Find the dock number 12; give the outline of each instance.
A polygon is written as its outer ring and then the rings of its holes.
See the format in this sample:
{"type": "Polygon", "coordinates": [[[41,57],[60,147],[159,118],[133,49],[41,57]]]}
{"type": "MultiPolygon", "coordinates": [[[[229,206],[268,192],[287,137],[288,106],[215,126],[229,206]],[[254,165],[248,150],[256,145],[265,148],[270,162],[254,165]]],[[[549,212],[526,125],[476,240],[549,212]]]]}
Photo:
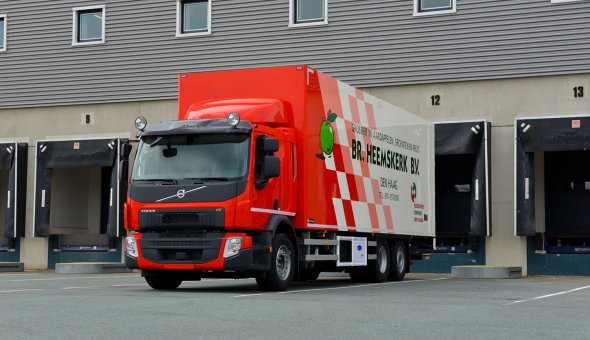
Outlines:
{"type": "Polygon", "coordinates": [[[434,106],[440,106],[441,104],[441,96],[437,94],[438,95],[432,95],[431,98],[431,105],[434,106]]]}

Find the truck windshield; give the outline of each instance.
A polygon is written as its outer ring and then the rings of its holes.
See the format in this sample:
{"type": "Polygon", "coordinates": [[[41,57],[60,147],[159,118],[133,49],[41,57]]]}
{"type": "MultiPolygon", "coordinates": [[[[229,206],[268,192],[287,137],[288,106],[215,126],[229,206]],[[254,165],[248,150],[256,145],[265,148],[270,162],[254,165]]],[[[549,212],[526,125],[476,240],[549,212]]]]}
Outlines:
{"type": "Polygon", "coordinates": [[[193,135],[147,136],[141,138],[132,174],[132,180],[180,180],[184,179],[201,180],[237,180],[247,175],[249,152],[249,136],[244,134],[197,134],[193,135]]]}

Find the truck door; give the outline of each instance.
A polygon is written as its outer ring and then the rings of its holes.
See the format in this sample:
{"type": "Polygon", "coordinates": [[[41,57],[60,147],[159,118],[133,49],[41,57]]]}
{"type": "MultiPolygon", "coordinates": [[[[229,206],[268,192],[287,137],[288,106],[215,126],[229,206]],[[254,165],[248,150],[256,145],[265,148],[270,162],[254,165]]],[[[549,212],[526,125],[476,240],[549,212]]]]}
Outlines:
{"type": "Polygon", "coordinates": [[[255,133],[254,138],[256,144],[255,149],[254,179],[255,183],[252,196],[252,208],[253,224],[258,227],[264,227],[268,221],[269,215],[288,215],[289,195],[286,195],[285,189],[286,183],[284,179],[285,175],[291,177],[292,167],[286,166],[289,162],[284,161],[287,154],[286,142],[274,134],[266,133],[255,133]],[[279,175],[275,177],[265,171],[266,163],[273,160],[268,157],[278,157],[279,165],[279,175]],[[277,143],[278,147],[275,151],[269,151],[269,144],[277,143]]]}

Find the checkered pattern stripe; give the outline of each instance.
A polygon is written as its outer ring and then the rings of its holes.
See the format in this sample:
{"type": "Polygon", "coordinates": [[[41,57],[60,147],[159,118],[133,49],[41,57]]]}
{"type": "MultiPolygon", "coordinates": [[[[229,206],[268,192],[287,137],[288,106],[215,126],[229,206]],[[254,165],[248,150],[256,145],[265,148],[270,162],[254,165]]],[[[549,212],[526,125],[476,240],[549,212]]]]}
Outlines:
{"type": "Polygon", "coordinates": [[[379,180],[371,178],[369,166],[365,152],[361,152],[362,162],[358,159],[352,160],[352,139],[359,140],[363,145],[363,151],[367,144],[371,144],[371,137],[367,135],[361,136],[353,131],[353,121],[363,127],[376,128],[375,116],[372,104],[366,101],[362,92],[338,81],[338,86],[342,107],[342,112],[338,114],[338,118],[335,122],[335,139],[336,143],[332,156],[326,160],[327,169],[335,172],[340,190],[333,199],[333,203],[338,226],[345,226],[348,231],[372,232],[381,233],[391,233],[394,229],[392,214],[390,206],[384,205],[380,196],[379,180]]]}

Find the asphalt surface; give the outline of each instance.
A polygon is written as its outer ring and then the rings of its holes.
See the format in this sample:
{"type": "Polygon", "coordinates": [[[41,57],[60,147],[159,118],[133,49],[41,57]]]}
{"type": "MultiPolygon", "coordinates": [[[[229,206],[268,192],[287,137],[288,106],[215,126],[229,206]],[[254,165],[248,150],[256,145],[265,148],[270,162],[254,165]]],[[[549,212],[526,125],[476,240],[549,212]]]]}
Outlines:
{"type": "Polygon", "coordinates": [[[380,284],[357,284],[343,277],[322,277],[316,282],[294,284],[287,293],[265,293],[259,291],[254,280],[204,280],[200,282],[185,282],[175,291],[153,291],[138,274],[109,274],[95,275],[57,274],[49,272],[27,272],[14,274],[0,273],[0,339],[290,339],[584,339],[590,339],[590,277],[538,277],[508,280],[472,280],[452,279],[444,275],[410,274],[405,281],[380,284]]]}

